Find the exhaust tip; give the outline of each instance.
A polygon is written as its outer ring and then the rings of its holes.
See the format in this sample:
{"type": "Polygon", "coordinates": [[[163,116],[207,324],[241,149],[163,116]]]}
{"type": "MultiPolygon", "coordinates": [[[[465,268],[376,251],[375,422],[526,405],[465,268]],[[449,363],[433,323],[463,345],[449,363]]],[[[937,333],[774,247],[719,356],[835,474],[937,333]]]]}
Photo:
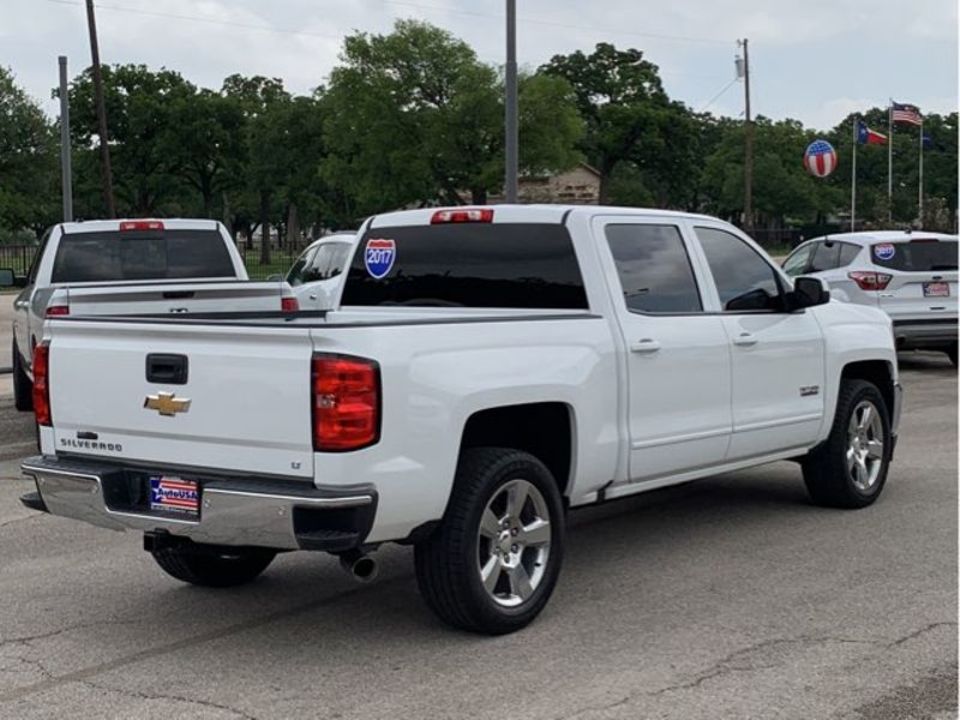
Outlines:
{"type": "Polygon", "coordinates": [[[341,567],[352,577],[357,581],[361,583],[368,583],[373,581],[378,575],[378,564],[376,560],[369,555],[357,552],[341,555],[340,560],[341,567]]]}

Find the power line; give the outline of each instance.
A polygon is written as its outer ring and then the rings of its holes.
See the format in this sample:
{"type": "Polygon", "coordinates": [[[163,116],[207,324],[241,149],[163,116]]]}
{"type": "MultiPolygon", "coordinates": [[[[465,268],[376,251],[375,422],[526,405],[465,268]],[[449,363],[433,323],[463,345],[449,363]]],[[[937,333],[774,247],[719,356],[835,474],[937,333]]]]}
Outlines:
{"type": "Polygon", "coordinates": [[[702,107],[698,112],[704,112],[731,87],[737,82],[738,78],[734,77],[731,81],[724,86],[718,93],[706,103],[702,107]]]}

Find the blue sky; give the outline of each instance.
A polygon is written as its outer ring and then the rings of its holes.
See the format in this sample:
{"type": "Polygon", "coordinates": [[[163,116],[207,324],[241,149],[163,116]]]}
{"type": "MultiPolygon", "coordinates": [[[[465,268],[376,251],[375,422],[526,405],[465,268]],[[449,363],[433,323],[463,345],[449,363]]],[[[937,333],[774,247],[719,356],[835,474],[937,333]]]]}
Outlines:
{"type": "MultiPolygon", "coordinates": [[[[852,111],[886,103],[888,98],[918,104],[923,111],[943,113],[958,109],[957,4],[954,0],[913,0],[909,2],[846,0],[676,0],[671,4],[650,0],[518,0],[520,62],[533,69],[555,54],[589,49],[601,41],[640,48],[660,68],[668,93],[695,109],[703,109],[733,78],[737,38],[750,38],[754,113],[776,118],[793,117],[820,129],[831,127],[852,111]]],[[[225,76],[235,72],[281,77],[294,92],[305,92],[322,83],[336,61],[343,35],[354,30],[386,33],[396,18],[413,17],[438,24],[470,43],[484,60],[497,63],[503,58],[503,1],[464,0],[111,0],[101,0],[98,13],[102,62],[137,62],[176,70],[198,85],[217,88],[225,76]]],[[[0,0],[0,64],[12,68],[18,79],[53,115],[57,108],[48,96],[57,79],[57,54],[69,55],[72,74],[90,62],[82,0],[0,0]]],[[[737,116],[742,112],[743,86],[735,82],[708,107],[715,113],[737,116]]]]}

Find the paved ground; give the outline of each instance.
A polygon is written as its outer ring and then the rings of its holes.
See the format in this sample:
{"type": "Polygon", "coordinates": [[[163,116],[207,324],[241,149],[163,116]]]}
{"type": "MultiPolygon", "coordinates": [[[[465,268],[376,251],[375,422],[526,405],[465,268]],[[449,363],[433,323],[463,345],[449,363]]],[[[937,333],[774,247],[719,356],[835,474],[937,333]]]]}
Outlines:
{"type": "Polygon", "coordinates": [[[838,718],[856,720],[957,717],[957,375],[940,355],[903,356],[907,402],[900,449],[884,496],[874,507],[858,512],[825,511],[807,504],[797,467],[785,462],[575,513],[570,531],[568,559],[557,592],[541,619],[522,633],[494,640],[451,632],[437,624],[417,598],[409,549],[387,548],[380,552],[384,577],[372,586],[355,586],[327,555],[294,554],[280,558],[260,581],[242,590],[208,591],[184,586],[164,576],[139,546],[140,539],[26,511],[15,500],[30,485],[19,478],[15,458],[27,453],[33,426],[0,397],[0,715],[4,718],[375,718],[617,719],[658,718],[838,718]]]}

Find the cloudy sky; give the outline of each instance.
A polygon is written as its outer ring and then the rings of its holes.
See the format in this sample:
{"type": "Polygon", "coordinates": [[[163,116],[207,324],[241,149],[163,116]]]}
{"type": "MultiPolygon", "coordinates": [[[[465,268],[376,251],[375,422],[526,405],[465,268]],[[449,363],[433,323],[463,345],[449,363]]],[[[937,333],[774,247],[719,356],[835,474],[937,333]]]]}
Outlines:
{"type": "MultiPolygon", "coordinates": [[[[957,0],[804,0],[657,0],[518,0],[520,62],[533,69],[555,54],[591,48],[599,41],[640,48],[660,69],[669,94],[692,107],[735,116],[742,112],[743,87],[732,81],[737,38],[749,37],[754,112],[775,118],[792,117],[818,129],[831,127],[852,111],[886,104],[888,98],[917,104],[927,113],[957,110],[957,0]]],[[[235,72],[280,77],[291,91],[305,93],[323,82],[337,58],[343,36],[353,31],[387,32],[396,18],[418,18],[442,26],[471,43],[483,60],[497,64],[503,57],[503,2],[470,0],[105,0],[97,3],[101,58],[104,63],[138,63],[177,70],[197,85],[218,89],[224,77],[235,72]]],[[[72,75],[90,62],[82,0],[0,0],[0,64],[12,68],[19,81],[53,115],[57,107],[48,97],[57,80],[57,54],[69,56],[72,75]]]]}

